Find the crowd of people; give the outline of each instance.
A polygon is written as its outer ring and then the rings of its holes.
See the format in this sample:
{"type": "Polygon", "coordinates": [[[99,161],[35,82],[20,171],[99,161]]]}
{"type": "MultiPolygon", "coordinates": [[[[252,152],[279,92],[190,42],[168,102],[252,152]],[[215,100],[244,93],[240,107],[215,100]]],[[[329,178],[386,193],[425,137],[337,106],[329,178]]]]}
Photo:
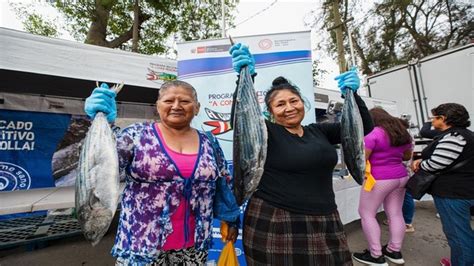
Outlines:
{"type": "MultiPolygon", "coordinates": [[[[117,257],[117,265],[205,265],[212,235],[212,221],[216,213],[227,212],[223,219],[228,225],[227,241],[236,241],[238,228],[242,226],[244,250],[247,265],[352,265],[353,259],[371,265],[388,265],[386,259],[398,264],[405,263],[401,252],[405,232],[411,228],[414,206],[410,195],[404,187],[411,175],[403,163],[412,159],[413,141],[404,122],[380,108],[368,109],[358,93],[360,80],[356,71],[352,70],[335,77],[342,94],[349,89],[353,91],[361,116],[364,128],[366,160],[370,162],[375,184],[369,189],[361,189],[359,209],[363,231],[368,243],[368,249],[359,253],[350,253],[345,232],[338,213],[332,182],[333,172],[338,160],[335,145],[341,143],[341,123],[317,123],[302,125],[305,114],[305,102],[297,85],[284,77],[275,77],[265,96],[265,106],[269,115],[265,123],[268,134],[267,157],[262,177],[257,190],[249,200],[241,224],[237,204],[215,206],[220,193],[231,193],[230,190],[219,190],[216,186],[221,177],[230,188],[232,181],[224,155],[217,140],[191,126],[191,122],[200,109],[196,91],[191,84],[181,81],[169,81],[160,88],[156,104],[159,121],[138,123],[121,130],[116,130],[120,170],[126,177],[126,185],[122,197],[120,219],[112,255],[117,257]],[[381,204],[387,215],[391,239],[383,246],[380,239],[380,228],[375,216],[381,204]]],[[[454,164],[474,158],[474,134],[469,129],[469,115],[464,107],[458,104],[447,103],[432,109],[432,124],[437,132],[433,142],[423,151],[421,160],[413,161],[412,170],[439,174],[430,191],[433,196],[451,251],[451,265],[474,265],[474,234],[470,226],[469,210],[474,204],[474,161],[454,169],[454,164]]],[[[115,94],[104,88],[96,88],[85,103],[85,111],[92,119],[97,112],[104,112],[111,123],[116,119],[115,94]]],[[[230,49],[234,70],[239,73],[242,67],[248,66],[255,79],[255,61],[247,46],[238,43],[230,49]]]]}

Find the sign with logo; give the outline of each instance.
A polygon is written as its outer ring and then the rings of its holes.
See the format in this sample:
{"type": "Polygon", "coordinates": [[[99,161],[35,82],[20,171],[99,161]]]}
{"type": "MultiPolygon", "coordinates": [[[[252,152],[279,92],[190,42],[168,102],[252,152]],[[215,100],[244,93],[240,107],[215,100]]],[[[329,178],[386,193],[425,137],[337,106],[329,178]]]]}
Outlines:
{"type": "Polygon", "coordinates": [[[9,191],[36,188],[50,187],[54,186],[54,182],[51,169],[51,160],[58,143],[62,138],[65,132],[68,127],[71,115],[50,113],[17,111],[0,109],[0,191],[9,191]]]}
{"type": "MultiPolygon", "coordinates": [[[[219,39],[215,40],[193,41],[178,44],[178,78],[188,82],[196,88],[201,106],[200,114],[193,120],[193,126],[202,130],[211,131],[218,138],[227,158],[232,158],[232,132],[230,128],[230,115],[234,91],[236,87],[237,73],[233,71],[231,57],[228,51],[231,45],[229,39],[219,39]]],[[[249,46],[249,50],[255,56],[257,73],[254,86],[259,102],[264,111],[264,99],[266,92],[270,87],[273,79],[281,75],[299,88],[305,100],[307,107],[303,124],[314,123],[316,119],[314,109],[314,92],[313,88],[310,31],[241,37],[232,37],[235,43],[239,42],[249,46]]]]}
{"type": "Polygon", "coordinates": [[[31,185],[31,178],[28,172],[23,168],[19,166],[12,163],[4,162],[0,162],[0,191],[9,191],[25,189],[29,189],[31,185]]]}
{"type": "MultiPolygon", "coordinates": [[[[193,121],[193,126],[201,130],[210,131],[218,138],[227,159],[232,159],[232,132],[230,126],[230,117],[233,95],[236,85],[237,76],[232,67],[231,57],[228,51],[231,45],[228,39],[220,39],[189,42],[178,44],[178,79],[188,82],[196,88],[201,107],[199,115],[193,121]]],[[[316,122],[314,107],[314,92],[313,88],[310,31],[302,32],[240,37],[233,38],[236,43],[240,42],[248,46],[256,61],[256,70],[258,74],[255,78],[254,88],[263,111],[265,111],[264,104],[264,97],[272,82],[277,76],[283,76],[299,88],[307,106],[303,124],[316,122]]],[[[214,221],[214,231],[215,235],[213,247],[209,252],[209,261],[217,261],[219,255],[223,245],[220,239],[219,229],[220,221],[214,221]]],[[[246,265],[243,250],[241,235],[235,245],[240,265],[246,265]]]]}

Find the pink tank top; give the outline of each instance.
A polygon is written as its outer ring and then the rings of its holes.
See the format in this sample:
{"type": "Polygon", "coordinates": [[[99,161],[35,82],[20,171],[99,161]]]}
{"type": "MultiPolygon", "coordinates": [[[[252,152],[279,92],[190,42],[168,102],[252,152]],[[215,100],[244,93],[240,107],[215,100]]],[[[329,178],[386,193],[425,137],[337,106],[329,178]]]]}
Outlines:
{"type": "MultiPolygon", "coordinates": [[[[173,229],[172,233],[168,236],[162,250],[180,249],[187,248],[194,246],[195,217],[192,213],[188,202],[187,202],[183,196],[176,211],[170,217],[173,229]],[[188,226],[188,232],[187,242],[185,237],[186,233],[186,223],[188,226]],[[189,216],[186,222],[186,210],[188,210],[189,216]]],[[[177,152],[170,149],[166,144],[157,123],[156,122],[155,126],[162,144],[165,150],[178,169],[184,179],[188,179],[192,176],[196,161],[198,157],[198,153],[192,154],[186,154],[177,152]]]]}

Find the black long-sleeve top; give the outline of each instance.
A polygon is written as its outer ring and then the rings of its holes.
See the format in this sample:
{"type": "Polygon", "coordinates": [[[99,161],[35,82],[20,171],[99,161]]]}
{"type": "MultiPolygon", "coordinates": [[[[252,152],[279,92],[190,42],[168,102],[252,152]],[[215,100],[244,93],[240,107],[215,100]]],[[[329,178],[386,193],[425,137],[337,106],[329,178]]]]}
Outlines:
{"type": "MultiPolygon", "coordinates": [[[[324,123],[318,124],[314,123],[303,127],[304,133],[302,137],[291,133],[282,126],[267,121],[268,139],[267,157],[262,178],[255,195],[272,205],[292,212],[317,215],[323,215],[332,213],[337,209],[332,181],[333,170],[338,160],[335,145],[341,143],[341,123],[324,123]]],[[[372,119],[364,102],[356,93],[355,98],[360,111],[364,127],[364,136],[374,129],[372,119]]]]}
{"type": "Polygon", "coordinates": [[[431,129],[432,125],[432,123],[430,122],[425,122],[420,130],[419,134],[420,134],[421,137],[426,138],[432,139],[434,138],[442,133],[441,131],[435,129],[431,129]]]}
{"type": "Polygon", "coordinates": [[[438,173],[438,176],[431,186],[429,191],[432,195],[449,198],[462,199],[474,199],[474,132],[464,128],[453,127],[443,131],[439,131],[438,136],[435,137],[433,142],[422,151],[422,161],[420,166],[423,170],[434,173],[438,173]],[[458,169],[452,170],[450,169],[458,163],[468,159],[468,163],[458,169]]]}

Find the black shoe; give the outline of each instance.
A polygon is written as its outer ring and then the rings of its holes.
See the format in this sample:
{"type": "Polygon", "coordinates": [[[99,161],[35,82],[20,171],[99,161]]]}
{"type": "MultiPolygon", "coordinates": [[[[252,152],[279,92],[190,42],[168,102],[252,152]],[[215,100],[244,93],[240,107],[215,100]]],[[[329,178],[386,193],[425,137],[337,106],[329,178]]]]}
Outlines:
{"type": "Polygon", "coordinates": [[[352,254],[352,258],[359,262],[369,265],[375,265],[388,266],[385,259],[383,255],[376,258],[372,257],[369,250],[365,249],[362,253],[354,253],[352,254]]]}
{"type": "Polygon", "coordinates": [[[388,250],[387,245],[384,245],[382,249],[382,253],[387,259],[396,264],[404,264],[405,262],[402,256],[401,252],[391,251],[388,250]]]}

